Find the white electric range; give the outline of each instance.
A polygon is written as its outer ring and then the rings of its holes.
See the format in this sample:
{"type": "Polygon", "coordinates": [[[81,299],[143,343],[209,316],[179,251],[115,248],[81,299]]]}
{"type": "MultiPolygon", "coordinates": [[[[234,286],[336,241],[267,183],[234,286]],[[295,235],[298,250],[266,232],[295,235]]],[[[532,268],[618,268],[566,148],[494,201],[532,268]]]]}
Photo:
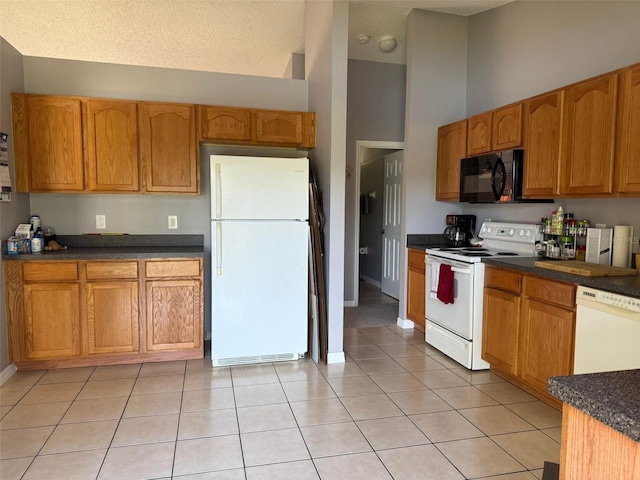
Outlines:
{"type": "Polygon", "coordinates": [[[535,257],[535,244],[542,240],[539,225],[499,222],[484,222],[479,232],[482,242],[482,246],[431,248],[426,248],[426,320],[425,337],[428,344],[441,351],[465,367],[472,370],[480,370],[489,368],[489,364],[481,358],[484,274],[485,266],[482,262],[483,258],[500,257],[535,257]],[[454,278],[453,286],[454,290],[453,303],[444,303],[437,298],[440,265],[450,265],[454,278]]]}

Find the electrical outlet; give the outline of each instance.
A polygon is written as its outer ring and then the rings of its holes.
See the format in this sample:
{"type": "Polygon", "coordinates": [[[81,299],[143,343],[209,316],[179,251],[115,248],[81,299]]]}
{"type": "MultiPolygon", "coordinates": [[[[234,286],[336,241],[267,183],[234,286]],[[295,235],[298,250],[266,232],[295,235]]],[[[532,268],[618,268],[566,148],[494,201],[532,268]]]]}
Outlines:
{"type": "Polygon", "coordinates": [[[106,215],[96,215],[96,229],[106,229],[106,215]]]}
{"type": "Polygon", "coordinates": [[[174,215],[170,215],[169,217],[168,215],[168,229],[178,229],[178,217],[174,215]]]}

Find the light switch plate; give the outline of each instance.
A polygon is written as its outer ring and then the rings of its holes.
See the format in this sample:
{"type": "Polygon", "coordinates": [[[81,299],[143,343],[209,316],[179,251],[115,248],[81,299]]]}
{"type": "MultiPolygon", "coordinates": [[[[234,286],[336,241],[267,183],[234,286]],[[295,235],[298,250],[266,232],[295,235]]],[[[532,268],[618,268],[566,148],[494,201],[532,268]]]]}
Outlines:
{"type": "Polygon", "coordinates": [[[96,215],[96,229],[106,229],[106,215],[96,215]]]}
{"type": "Polygon", "coordinates": [[[174,215],[170,215],[169,217],[168,215],[168,229],[178,229],[178,217],[174,215]]]}

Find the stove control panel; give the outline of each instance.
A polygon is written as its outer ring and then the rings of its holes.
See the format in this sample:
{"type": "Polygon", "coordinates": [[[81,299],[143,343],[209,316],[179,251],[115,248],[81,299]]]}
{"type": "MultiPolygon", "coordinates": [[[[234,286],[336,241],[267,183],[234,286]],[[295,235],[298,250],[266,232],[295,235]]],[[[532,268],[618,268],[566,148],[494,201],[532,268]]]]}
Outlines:
{"type": "Polygon", "coordinates": [[[512,239],[513,241],[525,243],[534,243],[535,241],[536,234],[539,230],[537,225],[529,224],[506,224],[490,222],[486,222],[482,225],[479,236],[484,239],[512,239]]]}

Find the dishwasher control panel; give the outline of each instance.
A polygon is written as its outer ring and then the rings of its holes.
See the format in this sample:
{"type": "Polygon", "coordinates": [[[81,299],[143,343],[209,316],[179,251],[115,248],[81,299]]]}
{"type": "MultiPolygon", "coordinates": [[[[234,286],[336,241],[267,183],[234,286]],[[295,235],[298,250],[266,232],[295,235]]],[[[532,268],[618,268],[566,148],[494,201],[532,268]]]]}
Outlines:
{"type": "Polygon", "coordinates": [[[611,306],[627,310],[631,312],[640,313],[640,298],[635,298],[613,293],[580,286],[577,291],[577,302],[592,302],[611,306]]]}

